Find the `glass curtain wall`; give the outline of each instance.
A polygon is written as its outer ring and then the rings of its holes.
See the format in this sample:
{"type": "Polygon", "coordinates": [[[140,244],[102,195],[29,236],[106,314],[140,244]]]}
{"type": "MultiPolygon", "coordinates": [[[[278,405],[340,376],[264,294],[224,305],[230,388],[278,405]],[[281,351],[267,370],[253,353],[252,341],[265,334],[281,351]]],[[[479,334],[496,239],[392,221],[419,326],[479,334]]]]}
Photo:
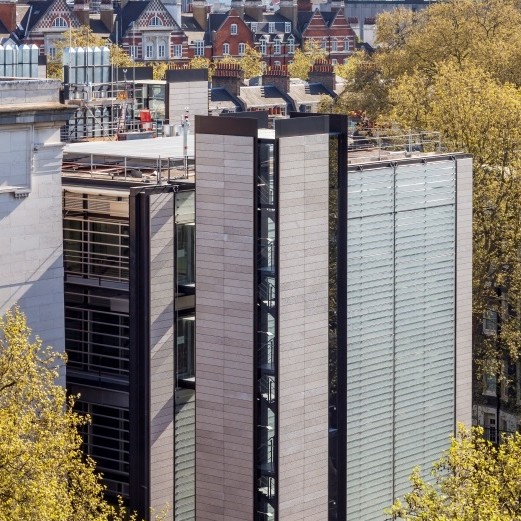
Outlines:
{"type": "MultiPolygon", "coordinates": [[[[95,388],[102,393],[118,393],[128,391],[129,367],[129,299],[128,295],[129,243],[128,200],[119,196],[86,194],[64,191],[64,225],[65,317],[66,351],[68,356],[67,387],[82,385],[95,388]]],[[[91,415],[92,423],[84,427],[82,432],[87,453],[95,459],[99,471],[103,472],[109,494],[128,497],[129,470],[128,425],[128,408],[91,403],[80,397],[76,405],[78,410],[91,415]]]]}
{"type": "Polygon", "coordinates": [[[257,227],[256,260],[257,282],[257,402],[256,421],[257,473],[256,478],[257,494],[256,503],[257,521],[263,521],[276,518],[277,444],[277,294],[277,204],[276,147],[273,141],[259,140],[258,150],[257,207],[257,227]]]}
{"type": "Polygon", "coordinates": [[[194,302],[195,280],[195,193],[191,192],[178,192],[175,196],[176,205],[175,256],[176,284],[177,288],[175,304],[176,333],[175,340],[175,368],[176,372],[174,437],[175,435],[174,470],[175,487],[174,492],[174,521],[195,521],[195,350],[195,315],[194,302]]]}

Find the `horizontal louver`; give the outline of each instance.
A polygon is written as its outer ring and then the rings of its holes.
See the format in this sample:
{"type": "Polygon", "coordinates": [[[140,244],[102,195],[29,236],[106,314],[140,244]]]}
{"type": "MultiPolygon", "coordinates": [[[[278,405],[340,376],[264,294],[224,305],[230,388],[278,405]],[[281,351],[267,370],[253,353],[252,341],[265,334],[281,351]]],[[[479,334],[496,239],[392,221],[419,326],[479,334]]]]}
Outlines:
{"type": "Polygon", "coordinates": [[[453,427],[454,358],[455,166],[453,161],[437,161],[392,167],[350,172],[348,179],[348,274],[347,433],[347,508],[349,521],[373,521],[386,519],[382,511],[409,488],[408,477],[414,466],[421,465],[428,469],[446,446],[453,427]]]}

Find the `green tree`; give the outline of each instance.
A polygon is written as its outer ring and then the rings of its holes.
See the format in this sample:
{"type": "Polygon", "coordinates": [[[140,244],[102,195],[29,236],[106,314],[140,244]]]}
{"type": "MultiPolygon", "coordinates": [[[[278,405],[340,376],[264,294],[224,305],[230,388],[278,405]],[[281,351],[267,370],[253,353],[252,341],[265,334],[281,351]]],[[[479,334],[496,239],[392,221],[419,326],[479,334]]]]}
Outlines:
{"type": "Polygon", "coordinates": [[[316,61],[326,59],[327,55],[325,50],[321,48],[319,42],[315,40],[307,40],[304,45],[304,49],[297,49],[291,62],[288,66],[288,70],[291,77],[297,77],[307,81],[310,69],[316,61]]]}
{"type": "Polygon", "coordinates": [[[200,56],[196,56],[191,59],[189,63],[189,68],[194,69],[201,69],[205,68],[208,69],[208,79],[210,80],[212,76],[215,67],[214,63],[209,59],[205,57],[200,56]]]}
{"type": "Polygon", "coordinates": [[[521,465],[521,434],[504,438],[503,442],[496,446],[482,437],[483,431],[480,427],[470,431],[460,426],[456,437],[452,439],[450,447],[440,460],[433,465],[431,480],[426,480],[421,477],[420,469],[414,469],[410,479],[412,490],[405,496],[403,501],[397,500],[387,513],[392,520],[417,521],[519,521],[521,517],[521,465]]]}
{"type": "Polygon", "coordinates": [[[123,521],[126,517],[125,509],[114,507],[104,500],[104,487],[95,471],[94,461],[81,453],[82,439],[77,430],[89,420],[81,417],[73,411],[74,400],[67,398],[65,389],[56,382],[64,362],[64,357],[43,346],[40,340],[31,341],[30,332],[23,314],[15,307],[0,319],[0,521],[79,521],[123,521]]]}
{"type": "Polygon", "coordinates": [[[135,65],[133,59],[125,52],[123,48],[96,34],[87,25],[83,25],[77,28],[71,28],[64,32],[62,38],[56,42],[56,54],[53,60],[48,55],[47,70],[47,77],[59,79],[63,79],[63,71],[62,62],[63,50],[68,47],[98,47],[107,46],[110,48],[112,64],[116,67],[131,67],[135,65]]]}
{"type": "Polygon", "coordinates": [[[247,45],[244,55],[238,60],[244,72],[246,78],[250,78],[262,75],[263,67],[262,54],[257,50],[249,45],[247,45]]]}

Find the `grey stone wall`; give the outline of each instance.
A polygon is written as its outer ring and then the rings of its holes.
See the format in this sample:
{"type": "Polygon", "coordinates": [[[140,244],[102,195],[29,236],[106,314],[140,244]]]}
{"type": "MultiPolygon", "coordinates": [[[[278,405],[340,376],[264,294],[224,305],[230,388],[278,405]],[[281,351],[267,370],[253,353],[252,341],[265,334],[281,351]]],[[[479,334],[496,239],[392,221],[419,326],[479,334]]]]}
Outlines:
{"type": "Polygon", "coordinates": [[[456,421],[471,427],[472,419],[472,158],[458,159],[457,166],[457,189],[456,200],[457,206],[456,259],[456,421]]]}
{"type": "Polygon", "coordinates": [[[196,303],[197,308],[196,329],[196,515],[197,521],[248,521],[254,519],[253,506],[254,453],[253,448],[254,374],[254,258],[254,220],[253,137],[244,137],[196,134],[197,175],[196,180],[196,303]]]}
{"type": "Polygon", "coordinates": [[[278,415],[279,435],[279,480],[277,493],[279,498],[279,519],[286,521],[325,521],[328,515],[328,201],[329,138],[326,134],[279,139],[279,255],[280,261],[278,277],[279,283],[279,411],[278,415]]]}
{"type": "Polygon", "coordinates": [[[175,378],[174,355],[174,299],[175,295],[174,282],[174,194],[170,193],[150,195],[150,364],[150,506],[159,512],[167,503],[170,507],[166,519],[173,520],[174,476],[174,419],[175,411],[174,394],[175,378]]]}

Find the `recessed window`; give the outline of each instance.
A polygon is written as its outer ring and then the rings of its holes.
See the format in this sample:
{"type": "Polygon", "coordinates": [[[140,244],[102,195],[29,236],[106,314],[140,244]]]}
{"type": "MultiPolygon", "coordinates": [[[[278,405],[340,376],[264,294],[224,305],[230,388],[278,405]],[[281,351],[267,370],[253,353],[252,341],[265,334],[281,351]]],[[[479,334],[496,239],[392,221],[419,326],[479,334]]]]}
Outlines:
{"type": "Polygon", "coordinates": [[[245,54],[246,50],[246,44],[244,43],[239,43],[238,50],[239,55],[242,56],[245,54]]]}
{"type": "Polygon", "coordinates": [[[230,53],[230,45],[228,43],[224,43],[223,46],[223,55],[229,55],[230,53]]]}
{"type": "Polygon", "coordinates": [[[260,43],[260,50],[261,54],[265,55],[267,51],[267,47],[266,40],[263,38],[262,38],[259,43],[260,43]]]}
{"type": "Polygon", "coordinates": [[[335,40],[334,39],[331,43],[331,51],[336,52],[338,51],[338,42],[335,40]]]}
{"type": "Polygon", "coordinates": [[[182,56],[182,45],[180,44],[174,44],[172,50],[172,57],[175,58],[181,58],[182,56]]]}
{"type": "Polygon", "coordinates": [[[255,33],[256,31],[257,33],[257,24],[256,22],[252,22],[250,28],[251,26],[251,31],[255,33]]]}
{"type": "Polygon", "coordinates": [[[345,51],[349,51],[351,48],[351,40],[349,38],[345,38],[344,41],[344,49],[345,51]]]}
{"type": "Polygon", "coordinates": [[[204,56],[204,41],[202,40],[200,40],[195,42],[195,56],[204,56]]]}
{"type": "Polygon", "coordinates": [[[275,31],[275,23],[273,22],[269,22],[268,27],[268,32],[270,33],[274,33],[275,31]]]}
{"type": "Polygon", "coordinates": [[[238,33],[238,28],[237,24],[231,24],[230,29],[230,34],[233,35],[237,35],[238,33]]]}
{"type": "Polygon", "coordinates": [[[155,16],[153,16],[150,21],[149,26],[155,27],[159,26],[163,26],[163,22],[159,17],[155,16]]]}
{"type": "Polygon", "coordinates": [[[53,20],[53,27],[57,27],[62,28],[68,27],[68,25],[65,19],[61,17],[58,17],[53,20]]]}
{"type": "Polygon", "coordinates": [[[158,47],[158,58],[165,58],[166,56],[166,46],[163,44],[159,44],[158,47]]]}
{"type": "Polygon", "coordinates": [[[152,43],[147,43],[145,47],[145,55],[146,59],[152,59],[154,56],[154,47],[152,43]]]}
{"type": "Polygon", "coordinates": [[[291,22],[285,22],[285,32],[286,34],[291,33],[291,22]]]}
{"type": "Polygon", "coordinates": [[[287,47],[288,51],[287,51],[289,54],[293,54],[295,51],[295,41],[293,37],[291,36],[288,40],[287,47]]]}
{"type": "Polygon", "coordinates": [[[273,43],[273,50],[274,54],[280,54],[281,52],[281,44],[280,40],[276,39],[275,39],[273,43]]]}

